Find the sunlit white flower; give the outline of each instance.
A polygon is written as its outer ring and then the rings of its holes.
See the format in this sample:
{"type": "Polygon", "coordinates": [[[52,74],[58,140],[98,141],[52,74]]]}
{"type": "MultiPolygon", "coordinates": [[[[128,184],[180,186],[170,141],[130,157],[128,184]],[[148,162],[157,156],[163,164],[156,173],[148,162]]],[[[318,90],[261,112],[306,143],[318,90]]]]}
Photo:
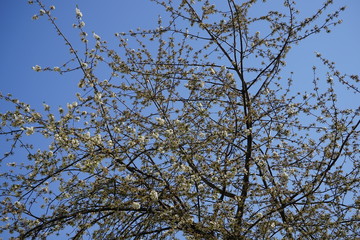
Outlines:
{"type": "Polygon", "coordinates": [[[273,157],[275,157],[275,158],[279,157],[279,154],[275,151],[273,151],[273,157]]]}
{"type": "Polygon", "coordinates": [[[47,12],[43,9],[40,9],[39,13],[40,11],[40,15],[42,15],[46,13],[47,12]]]}
{"type": "Polygon", "coordinates": [[[287,173],[286,169],[283,169],[281,173],[281,175],[284,179],[288,179],[289,177],[288,173],[287,173]]]}
{"type": "Polygon", "coordinates": [[[94,138],[94,140],[95,144],[96,144],[100,145],[102,142],[102,138],[101,134],[97,134],[94,138]]]}
{"type": "Polygon", "coordinates": [[[59,72],[62,70],[58,67],[54,67],[53,70],[59,72]]]}
{"type": "Polygon", "coordinates": [[[114,144],[112,140],[108,140],[107,143],[111,148],[114,144]]]}
{"type": "Polygon", "coordinates": [[[16,162],[10,162],[12,163],[7,163],[7,166],[11,167],[15,167],[16,166],[16,162]]]}
{"type": "Polygon", "coordinates": [[[22,205],[19,201],[15,201],[17,202],[14,202],[14,206],[17,208],[21,208],[22,206],[22,205]]]}
{"type": "Polygon", "coordinates": [[[287,114],[292,115],[296,114],[297,112],[295,108],[291,107],[286,110],[287,114]]]}
{"type": "Polygon", "coordinates": [[[72,138],[71,143],[73,146],[73,147],[77,147],[81,144],[80,143],[77,139],[73,139],[72,138]]]}
{"type": "Polygon", "coordinates": [[[93,33],[93,37],[97,40],[99,41],[101,39],[100,36],[95,33],[93,33]]]}
{"type": "Polygon", "coordinates": [[[158,193],[154,190],[153,189],[150,193],[150,198],[155,201],[158,200],[158,193]]]}
{"type": "Polygon", "coordinates": [[[151,135],[156,139],[160,138],[159,137],[159,133],[155,132],[151,132],[153,133],[151,135]]]}
{"type": "Polygon", "coordinates": [[[231,79],[235,78],[233,77],[235,76],[231,73],[227,73],[226,76],[226,78],[231,79]]]}
{"type": "Polygon", "coordinates": [[[85,134],[85,138],[90,138],[91,137],[91,133],[90,132],[86,132],[85,134]]]}
{"type": "Polygon", "coordinates": [[[133,181],[134,179],[134,177],[130,175],[128,175],[125,177],[125,181],[133,181]]]}
{"type": "Polygon", "coordinates": [[[216,71],[212,68],[210,68],[210,70],[211,74],[215,75],[216,73],[216,71]]]}
{"type": "Polygon", "coordinates": [[[136,133],[136,128],[130,127],[132,126],[127,126],[128,131],[134,133],[136,133]]]}
{"type": "Polygon", "coordinates": [[[32,67],[33,70],[37,72],[41,71],[41,67],[38,65],[36,65],[32,67]]]}
{"type": "Polygon", "coordinates": [[[168,129],[165,131],[167,135],[173,135],[173,130],[172,129],[168,129]]]}
{"type": "Polygon", "coordinates": [[[84,62],[82,62],[81,65],[81,67],[86,68],[88,67],[88,64],[84,62]]]}
{"type": "Polygon", "coordinates": [[[227,137],[228,136],[228,132],[225,130],[224,130],[220,132],[220,135],[224,137],[227,137]]]}
{"type": "Polygon", "coordinates": [[[81,11],[79,11],[81,10],[77,8],[75,9],[76,11],[76,15],[78,18],[82,18],[83,15],[81,11]]]}
{"type": "Polygon", "coordinates": [[[198,186],[198,190],[201,191],[202,191],[206,188],[205,187],[203,184],[199,184],[198,186]]]}
{"type": "Polygon", "coordinates": [[[141,207],[140,203],[136,202],[134,202],[131,204],[132,208],[136,209],[140,209],[141,207]]]}
{"type": "Polygon", "coordinates": [[[159,153],[164,154],[165,152],[164,148],[162,147],[160,147],[157,149],[159,153]]]}
{"type": "Polygon", "coordinates": [[[159,125],[164,125],[165,124],[165,120],[159,117],[155,119],[157,120],[155,121],[157,121],[159,125]]]}
{"type": "Polygon", "coordinates": [[[204,81],[200,81],[199,84],[199,85],[202,89],[205,85],[205,82],[204,81]]]}
{"type": "Polygon", "coordinates": [[[26,133],[25,131],[26,135],[28,135],[28,136],[33,134],[34,132],[34,127],[27,127],[26,129],[26,133]]]}
{"type": "Polygon", "coordinates": [[[245,129],[243,130],[245,135],[247,135],[247,136],[251,134],[252,129],[250,127],[249,129],[245,129]]]}
{"type": "Polygon", "coordinates": [[[146,139],[145,136],[141,135],[138,137],[138,141],[141,143],[144,143],[146,139]]]}

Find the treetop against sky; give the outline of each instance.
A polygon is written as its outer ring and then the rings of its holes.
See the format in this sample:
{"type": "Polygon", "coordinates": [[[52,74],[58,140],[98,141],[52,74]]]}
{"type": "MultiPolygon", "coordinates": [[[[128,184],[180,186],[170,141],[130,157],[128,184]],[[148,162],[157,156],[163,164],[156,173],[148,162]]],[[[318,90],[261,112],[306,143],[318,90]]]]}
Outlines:
{"type": "Polygon", "coordinates": [[[0,183],[1,234],[7,238],[34,239],[46,238],[97,239],[333,239],[356,238],[359,234],[359,123],[359,83],[358,70],[360,49],[358,43],[359,2],[355,1],[314,1],[310,4],[303,1],[190,1],[95,1],[59,2],[35,0],[28,5],[6,1],[0,15],[5,19],[0,27],[8,36],[2,38],[3,54],[0,71],[2,75],[0,115],[1,162],[0,183]],[[16,17],[10,9],[18,9],[16,17]]]}

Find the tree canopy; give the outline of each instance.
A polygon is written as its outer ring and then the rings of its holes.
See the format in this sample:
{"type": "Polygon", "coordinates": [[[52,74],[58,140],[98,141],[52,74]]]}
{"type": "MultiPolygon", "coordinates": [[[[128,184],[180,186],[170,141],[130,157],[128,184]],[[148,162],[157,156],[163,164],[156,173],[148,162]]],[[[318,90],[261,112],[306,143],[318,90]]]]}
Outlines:
{"type": "Polygon", "coordinates": [[[289,51],[305,39],[322,32],[330,32],[332,27],[340,23],[339,14],[346,8],[330,11],[333,1],[328,0],[306,17],[297,8],[295,1],[287,0],[269,4],[265,1],[152,0],[163,8],[163,15],[157,19],[158,28],[146,30],[139,29],[115,34],[118,48],[113,48],[95,32],[88,32],[81,6],[74,6],[75,28],[79,30],[83,47],[77,49],[57,24],[55,7],[36,0],[28,3],[38,5],[40,10],[32,19],[47,18],[70,50],[71,59],[58,67],[33,66],[35,72],[52,71],[65,77],[68,72],[79,71],[82,75],[78,82],[79,93],[74,94],[77,100],[57,109],[44,103],[44,109],[33,109],[30,105],[8,95],[1,95],[1,100],[12,104],[14,109],[1,113],[0,133],[8,149],[2,149],[1,191],[0,208],[2,224],[0,230],[20,239],[51,239],[55,236],[66,236],[72,239],[282,239],[354,239],[360,235],[359,158],[359,108],[349,108],[338,103],[337,96],[339,90],[359,96],[359,76],[341,73],[333,62],[316,54],[328,71],[320,74],[315,66],[307,84],[314,84],[305,92],[299,92],[292,85],[298,80],[283,71],[289,51]],[[36,148],[37,141],[42,141],[46,147],[36,148]]]}

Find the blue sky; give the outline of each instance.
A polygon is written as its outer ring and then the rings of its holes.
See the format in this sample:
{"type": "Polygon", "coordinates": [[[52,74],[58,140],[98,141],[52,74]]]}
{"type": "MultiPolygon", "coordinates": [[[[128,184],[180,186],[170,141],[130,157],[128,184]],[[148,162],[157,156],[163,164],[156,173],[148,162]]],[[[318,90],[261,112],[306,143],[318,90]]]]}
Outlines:
{"type": "MultiPolygon", "coordinates": [[[[67,61],[70,57],[62,39],[57,36],[54,29],[45,17],[35,21],[30,18],[40,10],[36,5],[29,5],[24,1],[2,0],[0,11],[1,52],[0,65],[0,91],[4,94],[11,93],[22,101],[30,103],[34,108],[42,108],[43,101],[55,107],[75,101],[75,94],[78,90],[77,85],[81,73],[77,72],[61,75],[49,72],[37,73],[32,70],[32,66],[36,65],[45,66],[58,66],[67,61]]],[[[79,42],[78,31],[70,26],[76,22],[75,13],[75,7],[77,3],[84,15],[83,19],[86,23],[86,30],[90,33],[94,31],[110,43],[115,41],[114,32],[122,32],[139,27],[146,28],[156,25],[157,17],[161,12],[161,8],[156,6],[148,0],[108,0],[104,1],[88,0],[66,1],[44,0],[47,5],[55,5],[56,9],[53,14],[58,18],[58,23],[70,40],[79,42]]],[[[312,65],[322,65],[315,57],[314,51],[320,52],[326,57],[336,62],[339,70],[351,74],[359,74],[360,64],[360,47],[359,43],[360,35],[360,1],[352,0],[342,0],[340,4],[349,6],[342,16],[344,23],[336,27],[331,34],[322,34],[311,37],[292,50],[289,55],[286,72],[294,71],[294,80],[299,82],[300,89],[303,82],[308,85],[312,80],[312,65]]],[[[354,99],[353,95],[344,94],[338,97],[345,105],[357,104],[360,99],[354,99]]],[[[305,1],[300,6],[306,12],[308,8],[305,4],[321,4],[324,0],[316,0],[312,1],[305,1]]],[[[6,111],[10,105],[0,105],[0,112],[6,111]]]]}
{"type": "MultiPolygon", "coordinates": [[[[10,93],[33,106],[41,106],[44,100],[52,105],[63,105],[73,100],[74,93],[77,91],[76,87],[79,76],[76,72],[62,76],[52,73],[36,73],[30,68],[37,64],[41,66],[57,66],[71,59],[63,40],[58,37],[54,29],[44,17],[35,21],[31,19],[34,14],[38,13],[39,9],[36,5],[29,5],[24,1],[18,1],[4,0],[0,9],[0,27],[2,34],[0,40],[2,47],[2,56],[0,60],[0,67],[1,81],[0,90],[3,94],[10,93]]],[[[141,26],[147,27],[155,16],[154,12],[148,11],[153,4],[145,0],[123,1],[113,1],[99,1],[64,1],[60,3],[56,1],[46,1],[48,6],[53,4],[57,7],[53,14],[58,17],[58,23],[71,40],[78,41],[78,31],[70,26],[76,22],[75,13],[75,7],[77,3],[84,14],[84,19],[88,27],[88,32],[95,31],[105,39],[110,41],[115,40],[114,33],[124,31],[141,26]]]]}

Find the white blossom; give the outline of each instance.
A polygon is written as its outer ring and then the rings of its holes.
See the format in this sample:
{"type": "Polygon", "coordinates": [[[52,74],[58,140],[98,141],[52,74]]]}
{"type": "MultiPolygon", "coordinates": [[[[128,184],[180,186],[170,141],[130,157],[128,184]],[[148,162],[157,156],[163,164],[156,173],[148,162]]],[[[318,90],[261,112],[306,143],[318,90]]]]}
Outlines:
{"type": "Polygon", "coordinates": [[[145,136],[141,135],[138,137],[138,141],[141,143],[145,143],[146,139],[145,136]]]}
{"type": "Polygon", "coordinates": [[[159,125],[164,125],[165,124],[165,120],[159,117],[157,117],[156,120],[157,121],[159,125]]]}
{"type": "Polygon", "coordinates": [[[227,73],[226,76],[227,79],[232,80],[234,77],[233,73],[227,73]]]}
{"type": "Polygon", "coordinates": [[[136,209],[140,209],[141,207],[140,203],[138,202],[134,202],[131,204],[132,208],[136,209]]]}
{"type": "Polygon", "coordinates": [[[80,143],[77,139],[73,139],[72,138],[71,143],[73,147],[78,147],[80,143]]]}
{"type": "Polygon", "coordinates": [[[32,67],[33,70],[37,72],[40,72],[41,71],[41,67],[38,65],[36,65],[32,67]]]}
{"type": "Polygon", "coordinates": [[[77,8],[75,9],[76,15],[78,18],[82,18],[83,16],[83,15],[79,8],[77,8]]]}
{"type": "Polygon", "coordinates": [[[11,167],[15,167],[17,165],[16,162],[9,162],[11,163],[7,163],[7,166],[11,167]]]}
{"type": "Polygon", "coordinates": [[[108,140],[107,143],[109,146],[110,147],[111,147],[115,144],[114,143],[112,140],[108,140]]]}
{"type": "Polygon", "coordinates": [[[34,132],[34,127],[26,127],[26,135],[28,135],[28,136],[33,134],[34,132]]]}
{"type": "Polygon", "coordinates": [[[100,36],[95,33],[93,33],[93,37],[97,40],[100,41],[101,37],[100,39],[100,36]]]}
{"type": "Polygon", "coordinates": [[[17,208],[21,208],[22,206],[22,205],[19,201],[15,201],[14,204],[15,207],[17,208]]]}
{"type": "Polygon", "coordinates": [[[172,129],[168,129],[165,131],[167,135],[173,135],[173,130],[172,129]]]}
{"type": "Polygon", "coordinates": [[[250,135],[252,130],[251,128],[247,129],[244,129],[244,134],[246,135],[250,135]]]}
{"type": "Polygon", "coordinates": [[[91,137],[91,133],[89,131],[85,133],[84,137],[88,139],[91,137]]]}
{"type": "Polygon", "coordinates": [[[155,132],[153,132],[151,133],[152,137],[154,137],[156,139],[160,138],[159,137],[159,133],[155,132]]]}
{"type": "Polygon", "coordinates": [[[155,201],[158,200],[158,194],[155,190],[151,190],[150,194],[150,198],[155,201]]]}
{"type": "Polygon", "coordinates": [[[97,92],[94,97],[95,102],[101,102],[102,94],[99,92],[97,92]]]}

